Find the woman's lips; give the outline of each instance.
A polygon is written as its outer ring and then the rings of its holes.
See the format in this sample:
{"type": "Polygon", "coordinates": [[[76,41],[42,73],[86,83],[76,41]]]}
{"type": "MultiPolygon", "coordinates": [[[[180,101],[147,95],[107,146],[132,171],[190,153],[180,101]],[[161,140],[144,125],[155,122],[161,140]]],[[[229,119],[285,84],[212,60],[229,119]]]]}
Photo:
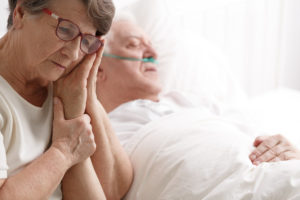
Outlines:
{"type": "Polygon", "coordinates": [[[53,61],[52,61],[54,64],[60,68],[65,70],[66,68],[66,67],[57,63],[53,61]]]}

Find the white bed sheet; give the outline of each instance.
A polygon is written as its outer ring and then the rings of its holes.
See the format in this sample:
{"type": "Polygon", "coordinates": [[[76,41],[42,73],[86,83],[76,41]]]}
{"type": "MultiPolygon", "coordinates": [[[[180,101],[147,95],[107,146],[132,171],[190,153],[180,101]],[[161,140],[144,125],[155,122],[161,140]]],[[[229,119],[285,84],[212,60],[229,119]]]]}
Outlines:
{"type": "Polygon", "coordinates": [[[209,199],[213,200],[252,199],[270,199],[275,200],[300,199],[300,161],[289,161],[273,163],[263,163],[257,167],[253,165],[248,158],[252,148],[252,144],[255,136],[260,134],[250,127],[220,118],[211,115],[204,110],[191,109],[187,111],[171,115],[150,123],[140,130],[125,146],[126,151],[129,153],[134,167],[135,178],[131,189],[125,199],[136,200],[146,200],[163,199],[174,200],[178,199],[190,200],[209,199]]]}

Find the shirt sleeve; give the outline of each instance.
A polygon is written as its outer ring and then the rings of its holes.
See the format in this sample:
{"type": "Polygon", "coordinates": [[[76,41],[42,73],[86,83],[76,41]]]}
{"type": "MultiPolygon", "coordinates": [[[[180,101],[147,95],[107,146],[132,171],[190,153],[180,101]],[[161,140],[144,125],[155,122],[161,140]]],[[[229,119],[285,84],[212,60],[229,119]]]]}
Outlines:
{"type": "Polygon", "coordinates": [[[1,113],[0,116],[0,179],[8,178],[7,177],[7,171],[8,169],[6,157],[6,152],[3,140],[3,135],[1,131],[1,128],[3,124],[3,119],[1,113]]]}

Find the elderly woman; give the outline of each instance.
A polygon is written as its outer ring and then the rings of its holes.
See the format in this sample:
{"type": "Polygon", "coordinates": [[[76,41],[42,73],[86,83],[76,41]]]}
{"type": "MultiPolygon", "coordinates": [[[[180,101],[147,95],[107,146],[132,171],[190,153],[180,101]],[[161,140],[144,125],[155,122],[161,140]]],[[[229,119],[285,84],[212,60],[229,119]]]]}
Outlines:
{"type": "Polygon", "coordinates": [[[127,191],[132,181],[132,169],[129,159],[121,147],[108,122],[105,111],[97,99],[95,91],[96,76],[101,58],[104,42],[101,37],[109,30],[114,12],[114,6],[110,0],[9,0],[11,12],[8,21],[8,32],[0,41],[0,167],[0,199],[73,199],[109,199],[120,199],[127,191]]]}

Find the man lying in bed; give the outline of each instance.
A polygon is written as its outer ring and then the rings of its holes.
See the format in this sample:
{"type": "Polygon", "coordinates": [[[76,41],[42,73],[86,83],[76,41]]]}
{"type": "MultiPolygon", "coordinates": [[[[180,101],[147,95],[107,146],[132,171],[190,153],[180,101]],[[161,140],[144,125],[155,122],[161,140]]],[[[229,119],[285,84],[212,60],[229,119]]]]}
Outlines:
{"type": "MultiPolygon", "coordinates": [[[[300,159],[300,151],[294,147],[281,135],[265,136],[254,138],[251,133],[256,131],[244,125],[220,118],[204,107],[197,108],[187,99],[179,93],[172,92],[160,97],[161,87],[158,78],[158,74],[156,66],[156,60],[158,56],[149,39],[142,29],[129,20],[118,20],[113,23],[110,33],[107,37],[106,46],[106,52],[102,60],[97,79],[97,94],[105,109],[108,113],[113,126],[122,143],[132,159],[135,170],[135,181],[139,184],[134,184],[128,199],[198,199],[206,197],[208,199],[240,199],[245,197],[259,199],[263,196],[254,197],[259,187],[264,188],[262,181],[258,183],[253,180],[268,180],[268,167],[273,172],[269,175],[275,179],[270,179],[271,183],[277,180],[276,176],[284,174],[281,167],[270,163],[266,168],[266,162],[300,159]],[[235,176],[233,174],[244,177],[234,183],[241,187],[247,185],[246,190],[237,190],[229,184],[230,180],[222,178],[235,176]],[[201,191],[192,189],[196,183],[205,182],[208,188],[202,187],[201,191]],[[236,190],[225,197],[221,191],[236,190]],[[212,189],[208,184],[218,185],[219,190],[212,189]],[[264,168],[263,177],[261,171],[253,170],[259,167],[264,168]],[[186,177],[195,178],[196,182],[190,181],[186,177]],[[205,161],[200,165],[199,157],[205,161]],[[178,172],[184,167],[186,172],[178,172]],[[165,176],[173,180],[166,181],[165,176]],[[215,183],[210,176],[215,176],[215,183]],[[168,136],[166,131],[172,131],[168,136]],[[177,160],[182,156],[184,160],[177,160]],[[216,170],[220,174],[216,176],[216,170]],[[175,113],[180,113],[177,117],[175,113]],[[152,134],[155,130],[157,134],[152,134]]],[[[300,165],[299,161],[288,161],[297,163],[298,170],[291,170],[289,177],[296,176],[300,165]]],[[[282,199],[288,196],[278,196],[271,192],[267,199],[282,199]]],[[[275,190],[280,187],[272,186],[275,190]]],[[[288,190],[289,195],[293,194],[288,190]]]]}

